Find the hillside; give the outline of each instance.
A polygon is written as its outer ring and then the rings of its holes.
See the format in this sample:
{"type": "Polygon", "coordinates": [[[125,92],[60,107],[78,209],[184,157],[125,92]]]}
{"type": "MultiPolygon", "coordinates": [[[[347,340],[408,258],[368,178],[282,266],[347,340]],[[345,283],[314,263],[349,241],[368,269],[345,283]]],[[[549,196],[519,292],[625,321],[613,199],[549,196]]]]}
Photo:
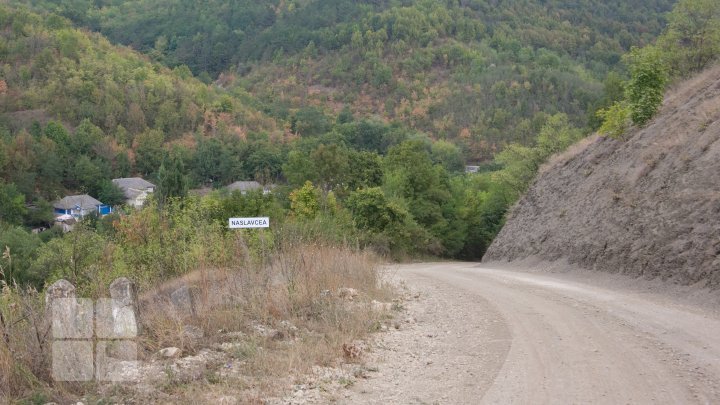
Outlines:
{"type": "Polygon", "coordinates": [[[566,259],[572,264],[585,268],[648,278],[660,278],[683,284],[699,283],[715,288],[720,287],[720,176],[720,77],[720,67],[716,67],[679,86],[668,94],[658,115],[643,129],[627,134],[627,141],[596,137],[574,147],[563,156],[557,157],[538,177],[527,193],[512,210],[506,224],[485,255],[483,261],[524,259],[531,256],[550,261],[566,259]]]}
{"type": "Polygon", "coordinates": [[[106,132],[114,132],[120,125],[133,136],[149,128],[162,130],[168,139],[174,139],[208,124],[206,113],[231,113],[229,124],[244,126],[252,130],[273,129],[273,122],[249,106],[249,102],[236,95],[231,96],[216,87],[209,87],[193,77],[191,72],[185,67],[169,69],[128,48],[111,44],[105,37],[75,27],[71,21],[54,14],[34,13],[21,6],[15,7],[4,5],[0,8],[0,54],[2,58],[2,70],[0,76],[7,86],[0,104],[0,112],[10,116],[2,123],[15,130],[14,116],[23,117],[26,111],[31,110],[41,118],[40,109],[51,119],[60,119],[74,128],[85,118],[106,132]]]}
{"type": "MultiPolygon", "coordinates": [[[[174,150],[185,158],[185,166],[195,166],[191,153],[202,139],[223,137],[233,142],[236,150],[242,148],[245,153],[236,153],[247,161],[254,149],[246,144],[238,145],[249,137],[260,138],[282,134],[275,121],[252,106],[252,98],[244,93],[230,93],[214,85],[208,85],[193,77],[187,67],[168,68],[128,48],[112,44],[101,35],[77,28],[68,19],[52,14],[31,12],[25,7],[0,5],[0,181],[13,184],[31,203],[40,198],[52,200],[68,192],[84,191],[96,195],[111,178],[133,175],[154,176],[168,152],[174,150]]],[[[229,180],[252,177],[264,163],[239,165],[223,169],[229,180]]]]}
{"type": "Polygon", "coordinates": [[[435,139],[447,139],[461,146],[467,161],[487,161],[512,141],[531,145],[548,115],[565,112],[576,126],[585,127],[593,111],[614,96],[617,75],[606,80],[608,72],[616,68],[622,54],[632,46],[648,44],[660,31],[664,23],[663,15],[673,4],[668,1],[643,1],[628,9],[623,2],[588,1],[579,6],[576,2],[503,1],[421,2],[381,2],[382,7],[366,13],[356,20],[316,31],[302,50],[289,50],[268,39],[281,33],[282,20],[255,42],[266,58],[243,60],[232,73],[238,76],[238,85],[265,102],[267,113],[289,120],[310,106],[337,113],[345,107],[362,116],[373,115],[400,122],[413,129],[425,132],[435,139]]]}
{"type": "Polygon", "coordinates": [[[618,94],[619,76],[607,74],[619,67],[620,56],[632,47],[651,43],[664,26],[664,16],[674,2],[670,0],[645,0],[632,3],[594,0],[545,2],[526,0],[490,1],[477,0],[449,1],[328,1],[306,0],[251,2],[168,0],[124,0],[100,3],[88,0],[60,3],[44,0],[32,0],[36,8],[54,11],[89,29],[100,32],[114,42],[128,45],[169,66],[187,65],[199,78],[251,93],[262,102],[262,110],[284,122],[302,136],[315,134],[301,129],[303,120],[336,115],[346,107],[358,117],[377,116],[429,134],[433,139],[448,139],[462,146],[466,161],[490,161],[495,153],[513,141],[531,145],[548,115],[566,113],[575,126],[585,127],[594,110],[611,102],[618,94]]]}

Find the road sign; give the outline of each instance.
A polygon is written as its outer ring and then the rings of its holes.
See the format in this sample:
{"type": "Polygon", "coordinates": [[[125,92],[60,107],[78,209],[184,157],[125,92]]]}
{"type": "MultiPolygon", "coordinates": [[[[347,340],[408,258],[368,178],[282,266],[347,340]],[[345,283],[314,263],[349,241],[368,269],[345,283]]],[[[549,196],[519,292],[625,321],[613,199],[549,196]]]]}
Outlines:
{"type": "Polygon", "coordinates": [[[233,229],[242,228],[269,228],[269,217],[249,217],[247,218],[229,218],[229,228],[233,229]]]}

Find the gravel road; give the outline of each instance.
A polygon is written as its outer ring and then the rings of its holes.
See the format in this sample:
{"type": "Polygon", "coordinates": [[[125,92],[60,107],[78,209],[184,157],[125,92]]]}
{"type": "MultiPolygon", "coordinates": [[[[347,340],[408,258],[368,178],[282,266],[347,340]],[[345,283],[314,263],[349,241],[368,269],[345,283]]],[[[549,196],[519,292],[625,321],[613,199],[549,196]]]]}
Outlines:
{"type": "Polygon", "coordinates": [[[553,274],[494,269],[471,263],[425,263],[398,266],[395,276],[406,284],[415,298],[408,301],[397,329],[387,333],[377,342],[367,360],[378,368],[369,378],[354,385],[341,403],[392,404],[644,404],[720,404],[720,316],[712,305],[697,305],[678,297],[609,285],[595,279],[581,280],[568,274],[553,274]]]}

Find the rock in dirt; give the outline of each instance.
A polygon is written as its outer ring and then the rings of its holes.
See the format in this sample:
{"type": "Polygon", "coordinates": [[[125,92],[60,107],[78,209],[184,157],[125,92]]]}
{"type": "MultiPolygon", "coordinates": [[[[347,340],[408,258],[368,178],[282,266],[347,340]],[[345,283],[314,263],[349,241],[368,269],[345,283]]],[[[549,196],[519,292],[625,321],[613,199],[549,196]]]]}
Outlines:
{"type": "Polygon", "coordinates": [[[372,300],[371,302],[371,306],[374,311],[379,312],[388,312],[392,309],[392,305],[391,303],[381,302],[376,300],[372,300]]]}
{"type": "Polygon", "coordinates": [[[338,297],[349,301],[353,301],[359,294],[358,290],[351,288],[343,287],[345,288],[339,288],[337,292],[338,297]]]}
{"type": "Polygon", "coordinates": [[[162,349],[158,352],[160,356],[164,357],[165,358],[174,358],[179,357],[181,353],[181,349],[180,349],[176,347],[168,347],[162,349]]]}
{"type": "Polygon", "coordinates": [[[346,358],[353,359],[359,358],[363,354],[363,349],[359,343],[353,342],[354,343],[346,344],[348,343],[342,345],[343,352],[346,358]]]}
{"type": "Polygon", "coordinates": [[[204,331],[200,328],[196,326],[192,325],[183,325],[183,337],[193,344],[199,343],[204,336],[204,331]]]}
{"type": "Polygon", "coordinates": [[[251,326],[257,335],[274,340],[281,340],[285,338],[285,334],[281,331],[272,327],[264,325],[254,322],[251,326]]]}
{"type": "Polygon", "coordinates": [[[199,292],[197,287],[184,285],[172,292],[170,296],[173,305],[180,314],[193,317],[196,315],[196,309],[199,292]]]}

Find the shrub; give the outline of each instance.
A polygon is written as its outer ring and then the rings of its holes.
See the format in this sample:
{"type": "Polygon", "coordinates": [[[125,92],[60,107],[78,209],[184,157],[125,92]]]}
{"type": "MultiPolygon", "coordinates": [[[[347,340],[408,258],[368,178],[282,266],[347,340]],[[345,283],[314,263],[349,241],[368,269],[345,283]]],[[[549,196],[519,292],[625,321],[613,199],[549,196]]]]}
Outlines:
{"type": "Polygon", "coordinates": [[[300,219],[313,219],[320,212],[320,201],[321,195],[320,190],[313,186],[313,185],[310,181],[306,181],[303,187],[295,190],[290,194],[291,206],[291,210],[296,217],[300,219]]]}
{"type": "Polygon", "coordinates": [[[602,119],[602,124],[598,131],[601,134],[616,139],[620,139],[631,124],[631,112],[627,102],[615,102],[613,105],[606,109],[602,109],[597,112],[598,117],[602,119]]]}
{"type": "Polygon", "coordinates": [[[644,125],[653,117],[662,103],[665,87],[668,80],[668,75],[659,48],[652,46],[648,46],[644,48],[633,48],[627,56],[630,68],[631,78],[626,87],[626,98],[630,108],[630,117],[635,125],[644,125]]]}

